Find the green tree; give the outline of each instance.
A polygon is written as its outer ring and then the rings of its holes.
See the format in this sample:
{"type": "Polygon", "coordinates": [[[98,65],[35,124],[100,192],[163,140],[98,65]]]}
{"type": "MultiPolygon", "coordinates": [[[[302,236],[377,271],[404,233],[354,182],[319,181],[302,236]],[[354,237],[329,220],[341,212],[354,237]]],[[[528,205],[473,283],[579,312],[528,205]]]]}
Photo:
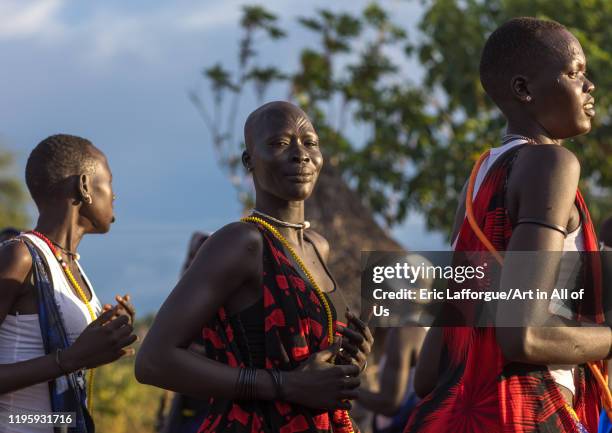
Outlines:
{"type": "Polygon", "coordinates": [[[430,168],[443,167],[446,174],[439,176],[425,175],[411,185],[418,197],[430,190],[439,202],[434,204],[429,214],[435,216],[433,222],[438,226],[448,225],[444,215],[444,201],[452,198],[442,189],[445,183],[452,190],[460,189],[475,155],[498,142],[503,123],[500,113],[485,94],[480,84],[478,72],[479,56],[487,36],[500,24],[515,16],[534,16],[558,21],[566,26],[580,41],[587,57],[589,75],[596,85],[597,115],[591,133],[566,142],[567,147],[575,151],[581,162],[582,174],[581,187],[586,194],[594,220],[598,221],[612,211],[610,196],[612,181],[612,79],[609,72],[612,67],[612,31],[609,24],[612,20],[612,3],[605,0],[579,2],[572,0],[547,1],[543,0],[440,0],[430,3],[419,27],[425,38],[418,50],[419,58],[426,70],[426,87],[445,96],[436,103],[438,118],[445,119],[444,125],[448,132],[446,140],[449,144],[447,154],[437,154],[430,162],[430,168]],[[435,182],[432,186],[431,179],[442,179],[446,182],[435,182]]]}
{"type": "MultiPolygon", "coordinates": [[[[134,357],[125,357],[116,362],[95,368],[94,379],[93,414],[97,431],[117,433],[150,433],[155,432],[159,414],[160,404],[168,392],[159,388],[151,387],[139,384],[134,375],[134,357]]],[[[154,319],[153,314],[136,320],[134,330],[139,337],[139,341],[143,340],[154,319]]],[[[141,343],[136,343],[133,347],[137,350],[141,343]]]]}
{"type": "Polygon", "coordinates": [[[10,174],[14,162],[13,155],[0,149],[0,229],[7,226],[12,226],[18,228],[25,228],[28,223],[28,218],[25,206],[27,201],[27,197],[21,182],[10,174]]]}
{"type": "MultiPolygon", "coordinates": [[[[504,125],[501,114],[482,90],[478,72],[479,56],[486,37],[500,24],[514,16],[528,15],[559,20],[578,36],[588,57],[590,73],[599,90],[595,92],[599,115],[590,134],[570,141],[567,146],[578,153],[582,163],[582,188],[588,197],[596,220],[611,209],[609,195],[612,184],[612,119],[610,115],[612,79],[607,73],[612,65],[612,37],[608,23],[612,18],[612,3],[604,0],[584,2],[564,0],[558,2],[517,0],[440,0],[423,3],[425,12],[419,26],[421,34],[418,44],[408,39],[406,31],[377,3],[371,3],[360,14],[338,13],[322,10],[298,19],[299,24],[313,32],[318,43],[316,48],[303,48],[299,53],[299,67],[293,71],[281,71],[273,66],[257,67],[258,55],[253,49],[254,34],[279,40],[285,35],[273,13],[256,6],[245,6],[242,22],[244,33],[239,52],[239,68],[235,77],[219,63],[204,72],[215,96],[215,112],[219,116],[223,91],[232,94],[235,101],[248,83],[254,83],[260,100],[271,84],[282,80],[289,82],[291,95],[309,114],[316,124],[328,160],[368,208],[387,226],[402,222],[411,208],[426,214],[429,228],[447,231],[452,223],[454,204],[473,163],[482,151],[498,144],[504,125]],[[405,63],[417,59],[425,70],[423,83],[415,83],[405,63]],[[359,137],[346,131],[364,131],[359,137]]],[[[232,179],[244,179],[239,160],[239,143],[233,136],[231,121],[225,133],[212,141],[229,151],[225,161],[231,163],[232,179]]],[[[248,183],[243,183],[242,198],[248,197],[248,183]]],[[[235,120],[236,104],[228,111],[235,120]]]]}
{"type": "MultiPolygon", "coordinates": [[[[312,17],[301,17],[298,23],[316,34],[319,40],[317,48],[304,48],[299,55],[300,65],[296,71],[283,71],[273,66],[260,66],[261,59],[253,48],[254,37],[260,42],[267,37],[273,42],[282,39],[286,32],[279,27],[276,15],[258,6],[244,6],[241,21],[243,32],[238,51],[238,67],[234,75],[220,63],[205,69],[203,75],[212,92],[214,102],[208,108],[195,90],[190,96],[210,130],[212,143],[220,156],[219,160],[240,192],[240,197],[246,207],[252,202],[249,176],[242,169],[239,158],[244,144],[233,138],[236,105],[230,102],[228,110],[223,103],[224,98],[236,101],[247,86],[253,85],[260,103],[271,85],[281,82],[289,83],[290,94],[309,114],[315,123],[327,160],[315,191],[306,206],[307,217],[316,229],[326,236],[337,252],[330,257],[330,265],[340,285],[346,288],[358,289],[360,254],[361,249],[401,249],[376,222],[375,213],[388,225],[403,218],[407,210],[403,194],[405,180],[402,173],[410,164],[409,154],[416,148],[426,147],[430,137],[427,130],[433,119],[423,114],[423,98],[418,91],[397,81],[395,75],[399,68],[386,50],[403,50],[407,43],[407,34],[398,26],[393,24],[384,10],[373,4],[357,15],[320,10],[312,17]],[[344,132],[356,126],[368,131],[367,137],[357,140],[344,132]],[[230,120],[221,123],[225,115],[230,120]]],[[[358,290],[351,290],[354,299],[347,300],[355,306],[359,305],[358,290]]]]}

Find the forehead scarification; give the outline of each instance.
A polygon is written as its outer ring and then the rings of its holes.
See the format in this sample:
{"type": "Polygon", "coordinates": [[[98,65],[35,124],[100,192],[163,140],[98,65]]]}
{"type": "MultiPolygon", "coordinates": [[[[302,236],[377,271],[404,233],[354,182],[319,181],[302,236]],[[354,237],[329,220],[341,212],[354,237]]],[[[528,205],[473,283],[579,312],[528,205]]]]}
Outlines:
{"type": "Polygon", "coordinates": [[[282,101],[275,101],[263,105],[254,111],[248,116],[244,129],[245,143],[248,151],[258,139],[283,133],[289,128],[296,127],[298,132],[301,133],[310,130],[314,133],[314,129],[307,115],[298,107],[288,102],[282,101]]]}

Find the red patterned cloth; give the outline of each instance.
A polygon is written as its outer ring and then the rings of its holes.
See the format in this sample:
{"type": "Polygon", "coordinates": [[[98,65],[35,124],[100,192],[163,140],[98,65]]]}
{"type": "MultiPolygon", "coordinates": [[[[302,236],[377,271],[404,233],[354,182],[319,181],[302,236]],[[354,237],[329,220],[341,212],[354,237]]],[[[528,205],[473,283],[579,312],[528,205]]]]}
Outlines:
{"type": "MultiPolygon", "coordinates": [[[[576,393],[574,399],[574,408],[580,422],[573,417],[546,366],[528,365],[505,360],[495,338],[495,327],[444,328],[444,340],[441,363],[444,367],[436,387],[416,408],[403,433],[586,433],[596,433],[600,403],[600,393],[595,380],[586,365],[579,365],[575,370],[576,393]]],[[[513,231],[505,203],[505,185],[513,163],[522,146],[518,146],[502,154],[486,175],[473,204],[476,222],[497,251],[505,251],[513,231]]],[[[603,321],[600,265],[595,254],[584,254],[583,287],[587,296],[575,308],[574,317],[578,320],[603,321]]],[[[595,233],[588,210],[578,190],[575,203],[581,213],[585,247],[585,251],[598,251],[595,233]]],[[[476,235],[466,219],[461,227],[455,251],[487,251],[476,235]]]]}
{"type": "MultiPolygon", "coordinates": [[[[312,354],[329,347],[326,314],[314,289],[279,241],[262,227],[257,225],[264,239],[263,266],[263,285],[265,333],[265,357],[266,369],[275,367],[285,371],[294,370],[312,354]]],[[[208,416],[199,429],[199,433],[293,433],[302,432],[325,433],[344,433],[342,426],[344,411],[315,410],[290,403],[278,401],[236,401],[212,398],[208,416]]],[[[232,367],[248,367],[239,349],[237,339],[245,337],[240,329],[234,329],[225,311],[221,307],[214,321],[203,329],[202,333],[205,341],[207,356],[232,367]]],[[[336,313],[330,301],[335,322],[336,313]]]]}

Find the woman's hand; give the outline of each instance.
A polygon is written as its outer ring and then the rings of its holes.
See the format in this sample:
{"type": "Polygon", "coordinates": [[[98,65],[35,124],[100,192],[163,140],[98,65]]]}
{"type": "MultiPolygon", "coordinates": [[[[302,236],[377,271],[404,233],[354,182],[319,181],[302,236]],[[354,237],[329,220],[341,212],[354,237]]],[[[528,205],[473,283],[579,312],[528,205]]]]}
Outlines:
{"type": "MultiPolygon", "coordinates": [[[[118,302],[117,306],[119,307],[115,316],[118,317],[124,315],[129,318],[129,323],[132,327],[135,321],[136,311],[134,306],[131,302],[131,298],[129,294],[125,294],[124,296],[116,295],[114,299],[118,302]]],[[[103,307],[103,313],[113,308],[112,304],[105,304],[103,307]]]]}
{"type": "Polygon", "coordinates": [[[87,326],[72,345],[61,354],[60,361],[63,368],[68,371],[75,371],[81,368],[92,368],[112,362],[124,356],[134,354],[134,348],[126,348],[137,340],[137,336],[133,334],[133,329],[129,322],[129,318],[126,314],[115,318],[118,314],[119,306],[116,306],[102,313],[98,318],[87,326]]]}
{"type": "Polygon", "coordinates": [[[357,389],[360,384],[359,373],[359,367],[355,365],[334,365],[333,361],[341,346],[341,338],[337,338],[334,344],[327,349],[311,355],[298,369],[288,372],[283,372],[285,383],[283,392],[288,401],[312,408],[319,409],[350,409],[352,404],[347,400],[357,398],[357,389]]]}
{"type": "Polygon", "coordinates": [[[373,336],[367,324],[361,320],[354,314],[347,310],[346,315],[348,327],[338,327],[338,331],[344,338],[342,340],[342,350],[339,354],[339,361],[346,363],[351,363],[357,365],[362,371],[365,367],[367,358],[371,351],[374,341],[373,336]]]}

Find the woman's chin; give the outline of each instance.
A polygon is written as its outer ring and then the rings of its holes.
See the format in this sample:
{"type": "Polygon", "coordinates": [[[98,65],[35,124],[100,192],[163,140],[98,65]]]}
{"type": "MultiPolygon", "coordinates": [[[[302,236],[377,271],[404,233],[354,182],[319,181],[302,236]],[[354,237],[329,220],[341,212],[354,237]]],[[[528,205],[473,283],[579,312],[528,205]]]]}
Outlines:
{"type": "Polygon", "coordinates": [[[580,136],[587,134],[591,131],[592,127],[590,119],[586,119],[585,121],[575,124],[573,128],[564,131],[560,131],[556,134],[551,134],[553,138],[558,139],[565,140],[580,136]]]}
{"type": "Polygon", "coordinates": [[[310,197],[315,186],[308,184],[295,184],[285,189],[283,196],[287,201],[303,201],[310,197]]]}

